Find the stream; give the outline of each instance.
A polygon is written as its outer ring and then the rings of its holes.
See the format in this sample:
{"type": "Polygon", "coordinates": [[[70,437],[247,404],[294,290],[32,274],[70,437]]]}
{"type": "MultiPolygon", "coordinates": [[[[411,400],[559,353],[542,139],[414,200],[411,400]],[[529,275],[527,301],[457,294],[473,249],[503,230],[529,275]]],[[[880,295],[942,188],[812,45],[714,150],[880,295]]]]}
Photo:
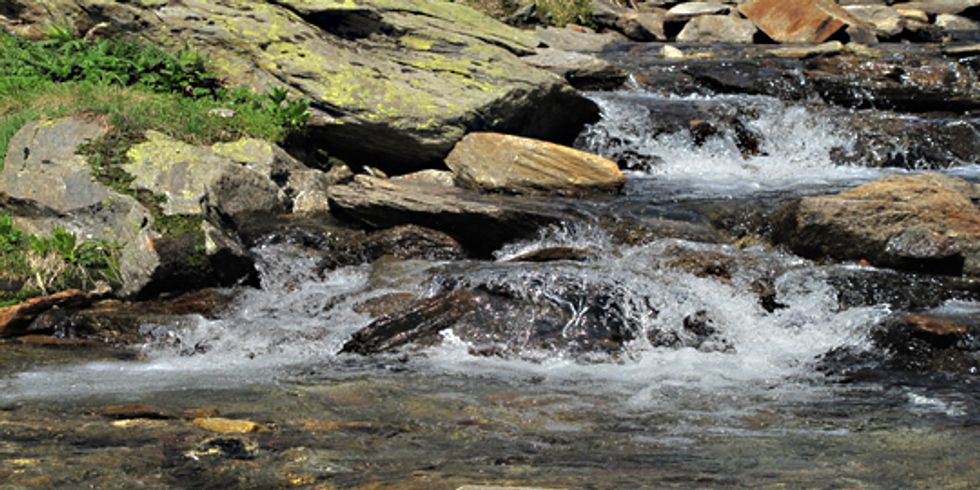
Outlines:
{"type": "MultiPolygon", "coordinates": [[[[220,318],[189,317],[179,326],[145,324],[148,342],[136,348],[66,351],[27,346],[7,348],[0,366],[0,478],[0,487],[119,488],[448,488],[481,484],[574,488],[973,488],[980,479],[980,389],[973,374],[915,373],[857,365],[877,348],[868,337],[872,327],[904,309],[900,303],[845,304],[840,298],[841,277],[890,273],[855,263],[819,264],[761,244],[728,245],[667,239],[633,245],[618,245],[599,227],[571,225],[544,229],[537,238],[508,244],[490,261],[384,261],[316,273],[317,252],[282,242],[257,246],[263,289],[241,288],[220,318]],[[372,357],[338,353],[351,334],[372,321],[354,306],[396,292],[428,297],[450,283],[508,290],[535,307],[504,306],[485,333],[467,336],[444,330],[437,342],[372,357]],[[188,421],[203,410],[258,423],[263,429],[245,434],[207,434],[188,421]],[[508,260],[549,246],[590,250],[588,260],[532,263],[508,260]],[[127,424],[97,415],[102,406],[143,403],[166,413],[127,424]],[[585,326],[612,322],[626,334],[620,349],[594,347],[585,326]],[[725,273],[699,274],[683,267],[686,257],[725,257],[725,273]],[[764,307],[753,289],[762,280],[771,286],[778,307],[764,307]],[[549,327],[576,341],[550,343],[533,340],[549,327]]],[[[583,132],[575,146],[613,158],[630,171],[623,195],[597,205],[609,214],[707,223],[716,209],[751,209],[759,203],[839,190],[886,175],[924,170],[915,166],[866,166],[867,154],[902,154],[901,142],[868,148],[860,134],[839,123],[839,111],[816,101],[789,102],[763,95],[664,95],[635,84],[619,91],[590,94],[602,109],[603,119],[583,132]],[[725,116],[703,132],[655,129],[672,110],[725,116]]],[[[980,301],[950,299],[918,310],[977,319],[980,301]]],[[[951,160],[937,170],[973,180],[980,180],[980,161],[951,160]]]]}

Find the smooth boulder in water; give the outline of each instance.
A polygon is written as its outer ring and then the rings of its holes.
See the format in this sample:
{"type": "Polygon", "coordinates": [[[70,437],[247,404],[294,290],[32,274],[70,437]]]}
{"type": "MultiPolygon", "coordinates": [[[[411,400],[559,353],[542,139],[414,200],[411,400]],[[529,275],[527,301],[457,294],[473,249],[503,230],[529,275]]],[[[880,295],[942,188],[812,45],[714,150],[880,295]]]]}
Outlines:
{"type": "Polygon", "coordinates": [[[471,133],[458,143],[446,159],[446,163],[453,172],[458,185],[476,190],[503,192],[517,194],[533,194],[577,196],[592,194],[617,192],[625,183],[625,178],[617,164],[603,157],[568,147],[532,139],[494,133],[471,133]]]}
{"type": "Polygon", "coordinates": [[[980,196],[980,186],[961,179],[935,174],[923,174],[915,176],[896,176],[884,178],[835,195],[805,197],[785,209],[778,237],[796,252],[807,257],[829,257],[854,260],[866,259],[878,265],[956,275],[980,275],[980,210],[974,201],[980,196]]]}

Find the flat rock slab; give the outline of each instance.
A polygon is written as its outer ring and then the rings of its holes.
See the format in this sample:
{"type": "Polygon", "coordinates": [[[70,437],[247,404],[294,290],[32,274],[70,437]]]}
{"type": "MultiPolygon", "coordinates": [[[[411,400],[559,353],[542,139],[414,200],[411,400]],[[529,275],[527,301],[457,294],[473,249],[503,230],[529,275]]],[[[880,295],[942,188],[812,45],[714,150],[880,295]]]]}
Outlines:
{"type": "Polygon", "coordinates": [[[352,184],[330,188],[330,210],[338,217],[375,228],[385,228],[406,224],[415,224],[444,232],[456,239],[469,251],[478,256],[488,256],[505,243],[520,238],[530,238],[541,226],[585,219],[586,215],[560,200],[483,194],[468,190],[421,182],[358,176],[352,184]]]}
{"type": "Polygon", "coordinates": [[[625,183],[625,176],[615,163],[600,156],[563,146],[531,139],[493,133],[471,133],[458,143],[445,162],[454,173],[458,185],[476,190],[526,194],[580,196],[590,194],[617,192],[625,183]]]}

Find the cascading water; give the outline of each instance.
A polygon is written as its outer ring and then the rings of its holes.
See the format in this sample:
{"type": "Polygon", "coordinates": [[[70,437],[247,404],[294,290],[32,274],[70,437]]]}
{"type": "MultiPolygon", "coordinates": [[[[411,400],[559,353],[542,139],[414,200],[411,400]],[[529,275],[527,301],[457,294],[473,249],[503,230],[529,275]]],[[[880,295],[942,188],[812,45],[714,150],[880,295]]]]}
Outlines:
{"type": "MultiPolygon", "coordinates": [[[[588,312],[596,323],[621,322],[626,338],[619,352],[578,354],[561,343],[533,344],[500,338],[528,339],[536,327],[531,319],[512,318],[511,329],[485,339],[507,344],[504,358],[473,355],[474,342],[448,330],[442,343],[419,354],[415,367],[429,373],[538,376],[561,383],[581,383],[587,391],[600,381],[609,391],[627,394],[631,404],[666,386],[743,391],[756,384],[767,389],[810,377],[815,358],[837,347],[865,348],[869,328],[891,311],[887,305],[841,309],[834,289],[826,280],[828,269],[763,247],[743,249],[666,239],[634,247],[618,246],[598,227],[569,226],[543,230],[539,239],[507,245],[496,253],[497,262],[407,263],[394,272],[381,265],[343,268],[321,277],[314,273],[316,255],[288,246],[261,247],[263,289],[243,290],[231,311],[218,320],[196,319],[193,327],[181,330],[147,325],[143,329],[154,339],[144,346],[140,362],[99,363],[21,373],[4,381],[3,399],[130,392],[188,386],[202,387],[274,382],[305,366],[350,366],[351,356],[337,354],[349,335],[371,321],[353,310],[354,304],[389,293],[408,292],[424,298],[438,290],[434,277],[464,285],[504,290],[544,314],[559,313],[569,315],[559,337],[569,338],[588,312]],[[581,263],[513,264],[507,260],[548,247],[586,248],[593,258],[581,263]],[[700,277],[676,265],[685,255],[717,254],[731,261],[732,272],[700,277]],[[771,311],[762,306],[754,286],[770,280],[781,308],[771,311]],[[597,312],[588,291],[609,291],[615,312],[597,312]],[[709,332],[691,333],[684,324],[707,322],[709,332]]],[[[718,198],[761,191],[789,194],[880,176],[883,170],[836,163],[833,155],[851,152],[857,140],[820,111],[762,96],[674,97],[631,91],[593,94],[605,117],[579,137],[579,147],[616,159],[633,171],[630,191],[635,199],[661,188],[672,188],[671,200],[694,196],[718,198]],[[691,131],[657,131],[657,116],[667,107],[666,113],[690,111],[720,115],[722,121],[701,139],[691,131]],[[656,181],[655,187],[635,181],[656,181]]]]}
{"type": "MultiPolygon", "coordinates": [[[[507,244],[489,261],[380,261],[317,274],[320,252],[293,245],[263,245],[257,248],[263,288],[237,290],[234,302],[219,319],[189,318],[189,326],[144,325],[151,340],[141,347],[137,360],[97,362],[17,371],[0,380],[0,406],[54,416],[121,402],[142,402],[199,413],[202,405],[264,422],[269,431],[189,441],[184,422],[159,421],[166,435],[147,437],[143,445],[161,444],[165,468],[176,468],[178,484],[223,486],[227,474],[201,469],[215,461],[259,460],[267,471],[302,483],[297,468],[344,486],[362,481],[365,474],[394,481],[434,469],[467,477],[456,483],[488,480],[564,486],[641,487],[652,481],[684,482],[693,486],[755,486],[774,481],[850,483],[836,474],[841,466],[870,480],[902,485],[881,462],[882,453],[914,463],[923,445],[931,444],[970,478],[975,472],[975,430],[980,394],[968,383],[926,382],[893,387],[884,382],[844,384],[818,370],[824,353],[861,354],[874,350],[869,332],[898,308],[883,301],[860,304],[842,298],[851,284],[834,279],[876,272],[867,266],[817,264],[764,245],[734,246],[667,238],[623,246],[598,226],[568,225],[543,229],[536,239],[507,244]],[[445,330],[431,342],[376,356],[338,354],[351,335],[373,321],[355,306],[399,292],[423,299],[456,288],[470,288],[489,308],[445,330]],[[574,250],[575,259],[536,263],[521,258],[546,249],[574,250]],[[840,448],[839,454],[819,453],[820,466],[800,466],[824,447],[840,448]],[[953,427],[937,443],[921,429],[953,427]]],[[[594,95],[605,118],[580,136],[579,146],[617,160],[633,169],[624,195],[603,204],[613,215],[641,209],[650,216],[690,216],[678,207],[688,202],[731,202],[747,196],[788,197],[850,185],[893,171],[841,163],[837,158],[853,151],[861,136],[847,133],[822,111],[763,97],[666,97],[635,91],[594,95]],[[693,120],[690,130],[658,129],[658,116],[669,105],[697,108],[678,110],[686,123],[702,111],[722,116],[716,121],[693,120]]],[[[126,448],[130,435],[111,426],[91,439],[126,448]]],[[[936,312],[977,311],[974,301],[947,301],[936,312]]],[[[58,442],[19,436],[53,454],[65,450],[58,442]]],[[[0,432],[10,430],[0,409],[0,432]]]]}

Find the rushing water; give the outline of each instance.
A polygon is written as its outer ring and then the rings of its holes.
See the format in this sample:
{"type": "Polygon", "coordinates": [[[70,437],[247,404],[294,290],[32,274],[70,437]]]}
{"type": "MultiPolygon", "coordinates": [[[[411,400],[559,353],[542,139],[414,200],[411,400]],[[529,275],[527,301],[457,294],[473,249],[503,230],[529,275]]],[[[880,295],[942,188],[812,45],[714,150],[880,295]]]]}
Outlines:
{"type": "MultiPolygon", "coordinates": [[[[764,246],[736,247],[666,239],[638,246],[618,246],[599,228],[573,226],[545,229],[537,239],[506,245],[492,261],[375,263],[315,274],[318,253],[286,244],[259,247],[263,289],[242,289],[228,312],[218,319],[193,318],[190,327],[144,326],[152,340],[140,348],[138,360],[112,360],[12,369],[0,383],[0,429],[8,436],[0,451],[10,461],[0,468],[0,478],[64,487],[95,481],[97,486],[281,487],[308,484],[346,486],[373,483],[414,488],[450,488],[467,483],[529,484],[580,487],[753,487],[775,485],[833,488],[969,486],[980,478],[976,465],[979,392],[970,380],[900,379],[847,384],[816,370],[820,356],[835,349],[869,350],[869,329],[895,310],[887,304],[843,308],[828,277],[859,265],[818,265],[764,246]],[[437,345],[371,358],[337,353],[351,334],[372,321],[353,308],[367,299],[399,291],[427,297],[448,280],[518,291],[528,302],[566,310],[574,321],[597,306],[576,301],[575,291],[608,290],[635,335],[619,352],[582,354],[560,345],[550,349],[509,340],[505,357],[476,355],[474,342],[447,330],[437,345]],[[149,403],[171,411],[216,407],[223,413],[262,422],[269,430],[220,443],[221,451],[192,452],[213,442],[179,419],[122,430],[87,412],[120,401],[149,403]],[[583,262],[517,263],[508,260],[531,251],[558,245],[590,250],[592,258],[583,262]],[[731,260],[730,273],[704,276],[688,271],[677,262],[693,254],[714,254],[731,260]],[[765,309],[753,287],[762,279],[770,282],[780,309],[765,309]],[[710,318],[711,334],[696,338],[682,326],[699,313],[710,318]],[[125,464],[127,444],[148,451],[125,464]]],[[[656,208],[696,200],[819,192],[898,171],[837,164],[833,156],[853,149],[857,139],[815,109],[760,97],[672,98],[634,91],[596,95],[605,117],[581,136],[579,145],[633,166],[623,207],[642,201],[656,208]],[[675,101],[708,103],[751,114],[742,128],[762,137],[748,156],[733,129],[725,127],[697,142],[689,131],[650,132],[654,106],[675,101]]],[[[514,338],[532,336],[535,323],[531,317],[510,319],[514,338]]],[[[980,304],[950,301],[939,311],[976,312],[980,304]]],[[[974,167],[962,164],[950,172],[976,177],[974,167]]]]}

